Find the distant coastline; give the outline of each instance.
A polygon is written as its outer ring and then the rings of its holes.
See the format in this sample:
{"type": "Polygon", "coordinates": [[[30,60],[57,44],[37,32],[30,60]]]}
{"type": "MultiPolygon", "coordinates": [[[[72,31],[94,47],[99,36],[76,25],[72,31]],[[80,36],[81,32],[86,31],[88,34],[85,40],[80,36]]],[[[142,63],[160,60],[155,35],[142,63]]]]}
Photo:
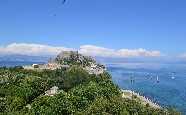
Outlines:
{"type": "Polygon", "coordinates": [[[0,67],[13,67],[18,66],[31,65],[35,63],[42,64],[46,63],[45,62],[41,62],[37,61],[39,62],[31,61],[0,61],[0,67]]]}

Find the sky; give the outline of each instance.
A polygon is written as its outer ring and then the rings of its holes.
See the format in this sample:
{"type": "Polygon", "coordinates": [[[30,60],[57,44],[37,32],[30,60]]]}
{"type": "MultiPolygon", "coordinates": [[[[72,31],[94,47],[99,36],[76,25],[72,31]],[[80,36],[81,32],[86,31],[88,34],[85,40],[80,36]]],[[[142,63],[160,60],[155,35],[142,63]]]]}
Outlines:
{"type": "Polygon", "coordinates": [[[62,0],[0,0],[0,53],[14,53],[16,48],[16,53],[22,53],[29,54],[33,52],[40,54],[41,52],[48,53],[55,53],[62,49],[68,50],[71,49],[75,49],[87,54],[94,55],[124,57],[144,56],[148,57],[169,56],[177,56],[186,57],[186,14],[186,0],[69,0],[64,4],[62,4],[62,0]]]}

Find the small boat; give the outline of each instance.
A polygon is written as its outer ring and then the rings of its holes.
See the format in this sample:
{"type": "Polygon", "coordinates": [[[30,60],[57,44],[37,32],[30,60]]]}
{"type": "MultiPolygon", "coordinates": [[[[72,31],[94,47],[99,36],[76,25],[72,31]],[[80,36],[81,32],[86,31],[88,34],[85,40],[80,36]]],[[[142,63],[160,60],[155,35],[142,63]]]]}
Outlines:
{"type": "Polygon", "coordinates": [[[160,82],[159,77],[160,76],[157,76],[156,81],[158,84],[160,82]]]}
{"type": "Polygon", "coordinates": [[[130,77],[131,84],[133,84],[135,82],[134,77],[130,77]]]}
{"type": "Polygon", "coordinates": [[[175,73],[177,72],[172,72],[172,74],[171,79],[175,79],[175,73]]]}

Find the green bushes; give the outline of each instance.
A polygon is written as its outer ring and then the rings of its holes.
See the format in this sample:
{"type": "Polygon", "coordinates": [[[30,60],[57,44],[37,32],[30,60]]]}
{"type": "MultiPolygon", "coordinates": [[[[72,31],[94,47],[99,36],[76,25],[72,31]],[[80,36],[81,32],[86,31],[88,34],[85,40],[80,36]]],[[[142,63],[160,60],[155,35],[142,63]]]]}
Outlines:
{"type": "Polygon", "coordinates": [[[6,99],[1,97],[0,100],[0,113],[4,113],[5,112],[7,108],[7,104],[6,99]]]}
{"type": "Polygon", "coordinates": [[[10,114],[19,115],[72,115],[70,114],[77,115],[132,115],[179,115],[179,113],[173,109],[154,109],[147,105],[143,105],[138,101],[126,99],[121,97],[121,93],[119,88],[111,81],[111,77],[108,73],[104,73],[100,75],[90,75],[79,66],[73,66],[68,69],[60,69],[51,71],[49,70],[45,70],[41,72],[26,70],[19,68],[12,69],[4,68],[0,68],[0,81],[2,81],[0,85],[0,114],[7,115],[12,115],[10,114]],[[60,93],[53,96],[46,96],[44,92],[54,86],[59,87],[60,93]]]}
{"type": "Polygon", "coordinates": [[[33,114],[36,114],[41,115],[39,114],[48,115],[66,115],[71,114],[75,112],[75,108],[72,103],[72,102],[69,101],[67,94],[63,93],[61,93],[55,96],[56,97],[42,96],[37,98],[31,105],[32,109],[28,111],[33,114]]]}

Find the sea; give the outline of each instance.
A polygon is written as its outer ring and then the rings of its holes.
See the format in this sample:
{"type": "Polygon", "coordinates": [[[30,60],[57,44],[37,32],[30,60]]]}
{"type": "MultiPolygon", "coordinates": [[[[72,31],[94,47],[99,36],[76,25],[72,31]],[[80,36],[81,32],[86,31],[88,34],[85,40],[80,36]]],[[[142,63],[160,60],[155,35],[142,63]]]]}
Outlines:
{"type": "MultiPolygon", "coordinates": [[[[150,99],[154,102],[158,104],[163,107],[173,107],[180,111],[184,114],[186,114],[186,64],[174,64],[152,63],[119,63],[121,64],[115,63],[110,64],[106,64],[108,72],[112,75],[112,79],[114,83],[120,87],[122,89],[132,90],[150,99]]],[[[43,62],[0,62],[0,66],[8,66],[6,67],[29,65],[36,63],[45,63],[43,62]]]]}
{"type": "Polygon", "coordinates": [[[111,75],[112,75],[112,79],[115,84],[116,84],[122,89],[132,90],[150,99],[154,102],[158,104],[163,107],[171,107],[175,108],[180,111],[184,114],[186,114],[186,64],[175,64],[145,63],[124,63],[120,64],[107,64],[107,68],[111,75]]]}

